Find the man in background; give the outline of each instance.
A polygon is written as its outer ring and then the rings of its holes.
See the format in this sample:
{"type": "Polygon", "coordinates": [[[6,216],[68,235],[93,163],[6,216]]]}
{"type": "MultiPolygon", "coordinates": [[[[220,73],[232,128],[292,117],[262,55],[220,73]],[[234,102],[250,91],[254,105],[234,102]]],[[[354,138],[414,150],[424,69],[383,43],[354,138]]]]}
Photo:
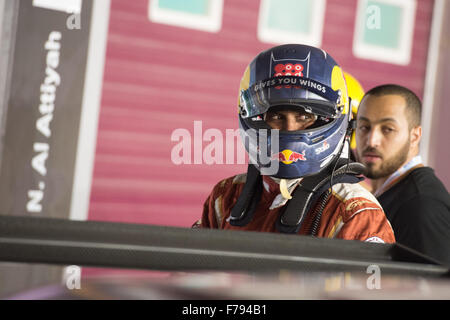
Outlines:
{"type": "Polygon", "coordinates": [[[423,253],[440,261],[450,264],[450,195],[440,180],[436,177],[432,168],[424,166],[419,155],[419,146],[422,130],[420,125],[421,113],[421,103],[417,96],[410,90],[401,86],[390,84],[376,87],[367,92],[360,104],[357,116],[356,140],[357,156],[359,161],[366,165],[368,170],[367,177],[371,179],[374,194],[382,206],[393,228],[397,242],[423,253]]]}

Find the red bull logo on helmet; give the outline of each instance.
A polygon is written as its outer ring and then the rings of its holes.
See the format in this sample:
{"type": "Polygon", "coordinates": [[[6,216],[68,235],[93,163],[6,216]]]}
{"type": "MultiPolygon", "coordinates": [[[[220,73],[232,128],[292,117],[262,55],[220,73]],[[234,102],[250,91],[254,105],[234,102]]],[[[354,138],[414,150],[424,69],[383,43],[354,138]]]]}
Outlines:
{"type": "Polygon", "coordinates": [[[287,149],[284,150],[276,154],[273,154],[271,158],[272,160],[276,160],[280,161],[285,164],[290,164],[294,162],[301,161],[305,161],[307,160],[305,156],[305,149],[302,153],[298,153],[294,151],[287,149]]]}

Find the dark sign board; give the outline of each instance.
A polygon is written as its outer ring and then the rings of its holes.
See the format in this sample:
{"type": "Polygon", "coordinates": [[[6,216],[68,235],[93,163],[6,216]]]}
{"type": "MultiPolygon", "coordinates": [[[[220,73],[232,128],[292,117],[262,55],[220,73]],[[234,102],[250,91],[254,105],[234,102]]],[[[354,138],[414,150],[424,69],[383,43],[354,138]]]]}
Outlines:
{"type": "Polygon", "coordinates": [[[9,98],[7,106],[0,175],[0,210],[1,214],[57,217],[68,218],[70,209],[76,156],[88,51],[92,5],[92,1],[80,1],[71,1],[79,4],[79,8],[61,8],[62,1],[53,1],[61,7],[51,8],[52,1],[27,1],[20,1],[19,8],[9,98]],[[39,3],[50,4],[47,8],[39,3]]]}

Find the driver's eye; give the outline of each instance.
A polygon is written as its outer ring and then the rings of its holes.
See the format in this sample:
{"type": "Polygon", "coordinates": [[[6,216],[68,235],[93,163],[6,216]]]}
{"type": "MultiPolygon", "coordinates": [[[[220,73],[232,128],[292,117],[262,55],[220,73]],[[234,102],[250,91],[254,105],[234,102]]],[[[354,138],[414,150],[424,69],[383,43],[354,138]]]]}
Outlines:
{"type": "Polygon", "coordinates": [[[313,119],[313,116],[309,114],[301,114],[297,116],[297,119],[301,121],[307,121],[313,119]]]}
{"type": "Polygon", "coordinates": [[[269,112],[270,113],[267,113],[266,119],[269,120],[280,120],[284,117],[281,114],[269,112]]]}

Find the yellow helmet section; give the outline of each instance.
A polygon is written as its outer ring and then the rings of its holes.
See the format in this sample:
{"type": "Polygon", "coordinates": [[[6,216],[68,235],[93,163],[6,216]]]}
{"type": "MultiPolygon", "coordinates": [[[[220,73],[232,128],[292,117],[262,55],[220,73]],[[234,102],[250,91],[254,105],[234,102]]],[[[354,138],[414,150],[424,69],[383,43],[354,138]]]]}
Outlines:
{"type": "Polygon", "coordinates": [[[352,111],[353,115],[356,116],[359,104],[361,101],[365,93],[363,88],[359,81],[350,74],[346,72],[344,72],[344,76],[346,81],[348,92],[348,94],[352,101],[351,103],[352,111]]]}
{"type": "Polygon", "coordinates": [[[240,87],[238,97],[238,114],[240,111],[239,107],[240,105],[240,92],[249,88],[250,78],[250,66],[247,66],[244,73],[242,78],[240,82],[240,87]]]}
{"type": "Polygon", "coordinates": [[[338,66],[334,66],[331,77],[331,86],[333,90],[341,90],[342,95],[341,98],[341,104],[339,104],[344,106],[343,114],[347,114],[349,107],[348,100],[348,91],[346,86],[346,82],[344,78],[344,75],[341,68],[338,66]]]}
{"type": "MultiPolygon", "coordinates": [[[[348,94],[351,99],[351,108],[353,117],[355,120],[358,109],[360,103],[365,93],[363,88],[359,81],[350,74],[344,71],[344,75],[348,90],[348,94]]],[[[350,148],[355,150],[356,146],[355,132],[353,132],[350,142],[350,148]]]]}

